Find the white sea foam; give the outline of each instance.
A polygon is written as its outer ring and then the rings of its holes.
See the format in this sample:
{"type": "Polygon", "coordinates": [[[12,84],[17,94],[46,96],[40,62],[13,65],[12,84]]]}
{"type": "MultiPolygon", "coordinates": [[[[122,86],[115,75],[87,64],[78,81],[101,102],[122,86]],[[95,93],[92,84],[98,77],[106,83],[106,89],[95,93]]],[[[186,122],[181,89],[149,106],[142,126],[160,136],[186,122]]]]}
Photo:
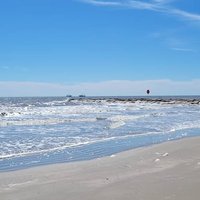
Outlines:
{"type": "MultiPolygon", "coordinates": [[[[40,154],[48,153],[56,151],[61,151],[67,148],[77,147],[83,145],[91,144],[99,142],[108,141],[113,140],[118,138],[116,137],[102,138],[98,139],[94,139],[86,141],[82,141],[82,138],[79,137],[75,138],[74,142],[62,145],[56,144],[60,146],[51,147],[53,148],[39,149],[47,144],[47,141],[39,141],[42,143],[37,145],[37,149],[32,150],[28,150],[28,144],[22,144],[18,143],[9,145],[7,144],[8,149],[7,153],[3,152],[1,152],[0,156],[0,160],[7,159],[15,157],[21,157],[29,155],[40,154]],[[12,150],[9,150],[9,146],[15,149],[12,150]],[[14,148],[17,146],[19,148],[14,148]],[[22,150],[19,150],[20,149],[22,150]]],[[[123,139],[129,137],[131,136],[121,136],[120,139],[123,139]]],[[[34,144],[30,144],[30,147],[34,146],[34,144]]],[[[48,143],[49,145],[49,142],[48,143]]]]}
{"type": "Polygon", "coordinates": [[[60,118],[55,119],[51,118],[47,119],[49,118],[45,119],[25,119],[20,121],[18,120],[14,121],[16,120],[9,121],[11,120],[4,121],[0,121],[0,127],[7,126],[24,126],[26,125],[31,126],[36,125],[34,126],[43,125],[48,125],[59,124],[66,123],[85,122],[93,122],[97,120],[94,118],[79,118],[75,119],[65,118],[67,119],[63,118],[59,119],[60,118]]]}
{"type": "Polygon", "coordinates": [[[89,144],[115,140],[116,141],[128,140],[135,137],[143,137],[152,136],[170,134],[169,140],[174,138],[187,136],[186,130],[200,129],[200,107],[197,105],[176,105],[152,103],[138,101],[134,103],[128,102],[109,102],[105,100],[90,101],[88,100],[76,100],[70,101],[67,99],[49,101],[37,99],[33,102],[25,102],[18,100],[16,104],[8,103],[0,104],[0,113],[7,113],[0,116],[0,160],[17,157],[28,156],[35,154],[48,154],[49,152],[62,151],[67,148],[76,147],[89,144]]]}
{"type": "Polygon", "coordinates": [[[189,121],[181,123],[179,123],[175,124],[172,128],[171,126],[170,132],[172,132],[188,129],[196,129],[194,128],[198,129],[199,128],[200,130],[200,120],[195,120],[197,121],[189,121]]]}
{"type": "Polygon", "coordinates": [[[107,119],[111,121],[110,128],[113,129],[118,128],[125,125],[127,121],[133,121],[146,117],[150,116],[146,114],[147,115],[118,115],[112,116],[109,118],[107,119]]]}

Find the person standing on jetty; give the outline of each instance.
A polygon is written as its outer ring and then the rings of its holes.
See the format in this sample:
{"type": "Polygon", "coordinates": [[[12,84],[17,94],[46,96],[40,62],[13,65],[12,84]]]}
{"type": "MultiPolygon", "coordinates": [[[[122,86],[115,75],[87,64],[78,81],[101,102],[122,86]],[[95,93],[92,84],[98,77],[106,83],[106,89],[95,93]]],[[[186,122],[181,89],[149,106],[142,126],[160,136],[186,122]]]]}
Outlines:
{"type": "Polygon", "coordinates": [[[150,90],[149,89],[145,92],[149,95],[150,94],[150,90]]]}

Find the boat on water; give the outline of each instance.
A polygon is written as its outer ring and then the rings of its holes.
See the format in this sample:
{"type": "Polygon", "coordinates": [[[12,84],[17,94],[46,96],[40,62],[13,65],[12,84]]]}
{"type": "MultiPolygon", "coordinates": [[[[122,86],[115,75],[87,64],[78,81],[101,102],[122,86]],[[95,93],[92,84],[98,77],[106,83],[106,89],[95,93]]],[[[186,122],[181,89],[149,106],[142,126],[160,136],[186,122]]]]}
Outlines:
{"type": "Polygon", "coordinates": [[[86,97],[86,95],[79,95],[80,98],[82,98],[86,97]]]}

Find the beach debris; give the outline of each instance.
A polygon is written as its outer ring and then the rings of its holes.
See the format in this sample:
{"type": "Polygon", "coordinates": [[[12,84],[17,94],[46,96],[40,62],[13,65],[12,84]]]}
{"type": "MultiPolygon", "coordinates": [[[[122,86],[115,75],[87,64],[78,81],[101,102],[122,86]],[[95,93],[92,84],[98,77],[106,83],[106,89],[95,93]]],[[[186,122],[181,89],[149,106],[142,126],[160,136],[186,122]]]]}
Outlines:
{"type": "Polygon", "coordinates": [[[163,154],[162,157],[165,157],[169,155],[167,152],[163,154]]]}
{"type": "Polygon", "coordinates": [[[161,160],[157,158],[157,160],[156,158],[154,162],[159,162],[161,160]]]}
{"type": "MultiPolygon", "coordinates": [[[[165,157],[169,155],[169,153],[168,152],[164,153],[162,153],[156,152],[155,154],[159,156],[161,158],[161,157],[165,157]]],[[[158,158],[153,161],[155,162],[160,162],[158,161],[162,160],[158,158]]]]}

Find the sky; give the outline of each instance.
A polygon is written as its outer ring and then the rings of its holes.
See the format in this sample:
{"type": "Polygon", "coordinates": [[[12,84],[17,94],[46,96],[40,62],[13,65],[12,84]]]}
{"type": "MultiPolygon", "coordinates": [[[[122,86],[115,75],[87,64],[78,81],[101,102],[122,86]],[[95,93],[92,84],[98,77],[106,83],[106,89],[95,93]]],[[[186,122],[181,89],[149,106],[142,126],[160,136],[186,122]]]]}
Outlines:
{"type": "Polygon", "coordinates": [[[68,94],[76,95],[83,94],[90,96],[103,95],[123,95],[133,96],[146,94],[146,90],[150,89],[152,95],[200,95],[200,1],[193,0],[79,0],[1,0],[0,5],[0,96],[64,96],[68,94]]]}

